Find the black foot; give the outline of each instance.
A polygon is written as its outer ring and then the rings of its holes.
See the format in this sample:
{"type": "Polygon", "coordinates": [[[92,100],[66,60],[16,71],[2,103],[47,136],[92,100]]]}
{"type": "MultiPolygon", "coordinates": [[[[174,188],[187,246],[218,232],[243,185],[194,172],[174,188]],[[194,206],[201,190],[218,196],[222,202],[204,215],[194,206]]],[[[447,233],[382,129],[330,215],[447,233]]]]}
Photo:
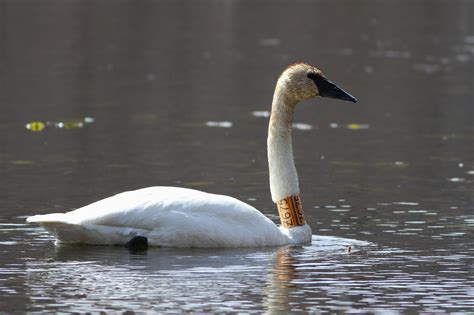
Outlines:
{"type": "Polygon", "coordinates": [[[127,244],[126,242],[126,247],[133,250],[143,250],[148,248],[148,241],[146,237],[140,236],[134,236],[127,244]]]}

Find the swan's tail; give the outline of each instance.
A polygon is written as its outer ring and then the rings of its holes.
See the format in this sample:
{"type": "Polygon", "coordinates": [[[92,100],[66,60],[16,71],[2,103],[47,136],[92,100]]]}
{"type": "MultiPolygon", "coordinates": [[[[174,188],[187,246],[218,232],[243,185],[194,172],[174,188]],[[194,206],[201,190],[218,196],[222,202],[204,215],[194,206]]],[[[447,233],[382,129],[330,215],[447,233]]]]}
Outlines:
{"type": "Polygon", "coordinates": [[[66,214],[60,213],[52,213],[54,214],[38,215],[27,218],[27,222],[36,223],[40,225],[56,238],[59,243],[79,244],[114,245],[125,245],[132,238],[137,235],[146,236],[151,232],[149,230],[145,230],[133,228],[117,226],[111,226],[91,224],[79,224],[68,222],[66,214]]]}
{"type": "Polygon", "coordinates": [[[59,242],[68,243],[80,243],[84,236],[89,232],[88,229],[80,225],[67,222],[64,213],[53,213],[51,214],[42,215],[38,215],[32,216],[27,218],[26,221],[32,223],[37,223],[45,229],[51,234],[54,235],[59,242]]]}
{"type": "Polygon", "coordinates": [[[39,223],[39,224],[51,222],[65,222],[64,213],[51,213],[53,214],[39,215],[35,215],[27,218],[26,221],[32,223],[39,223]]]}

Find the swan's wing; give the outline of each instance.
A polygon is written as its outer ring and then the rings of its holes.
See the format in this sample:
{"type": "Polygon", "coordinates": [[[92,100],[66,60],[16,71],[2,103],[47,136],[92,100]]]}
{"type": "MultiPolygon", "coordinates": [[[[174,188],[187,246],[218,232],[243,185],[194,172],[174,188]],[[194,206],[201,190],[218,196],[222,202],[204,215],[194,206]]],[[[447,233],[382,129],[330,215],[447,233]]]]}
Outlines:
{"type": "Polygon", "coordinates": [[[269,242],[276,242],[275,245],[287,241],[278,228],[267,218],[257,210],[249,205],[231,197],[206,193],[190,189],[170,187],[152,187],[134,191],[126,192],[104,199],[81,208],[64,214],[54,214],[35,216],[28,218],[28,222],[38,222],[63,242],[73,242],[103,244],[122,244],[135,235],[143,235],[149,238],[151,244],[166,246],[182,246],[186,247],[213,246],[250,246],[265,245],[269,242]]]}
{"type": "Polygon", "coordinates": [[[132,191],[124,192],[101,200],[67,213],[56,213],[32,216],[27,219],[28,222],[36,222],[40,223],[53,222],[60,222],[74,224],[91,224],[115,226],[134,226],[146,228],[153,228],[156,223],[156,215],[164,211],[171,211],[172,209],[194,208],[208,196],[206,195],[215,196],[190,189],[177,188],[171,187],[151,187],[132,191]]]}

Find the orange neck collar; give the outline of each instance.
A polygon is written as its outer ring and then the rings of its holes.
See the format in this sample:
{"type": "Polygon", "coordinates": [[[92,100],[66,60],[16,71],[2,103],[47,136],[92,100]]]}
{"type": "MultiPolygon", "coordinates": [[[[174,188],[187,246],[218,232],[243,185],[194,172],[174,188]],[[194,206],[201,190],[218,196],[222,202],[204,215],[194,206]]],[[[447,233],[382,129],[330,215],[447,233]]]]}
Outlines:
{"type": "Polygon", "coordinates": [[[293,195],[279,201],[277,203],[278,210],[282,227],[286,228],[290,228],[304,225],[305,223],[304,215],[302,207],[301,200],[299,195],[293,195]]]}

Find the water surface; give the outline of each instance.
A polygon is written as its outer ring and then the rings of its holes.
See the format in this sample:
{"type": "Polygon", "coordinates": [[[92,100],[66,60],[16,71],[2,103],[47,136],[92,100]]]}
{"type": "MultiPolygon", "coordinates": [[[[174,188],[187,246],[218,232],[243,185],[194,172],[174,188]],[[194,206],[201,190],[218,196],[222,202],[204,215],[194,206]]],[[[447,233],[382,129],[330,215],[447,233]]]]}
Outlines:
{"type": "Polygon", "coordinates": [[[177,311],[335,311],[469,311],[474,307],[473,235],[474,225],[474,128],[473,85],[474,31],[472,27],[473,3],[469,1],[255,1],[118,1],[0,1],[0,188],[0,310],[7,312],[177,311]],[[175,185],[231,195],[249,203],[277,222],[277,213],[269,195],[265,142],[269,108],[276,78],[285,66],[298,60],[318,65],[328,77],[360,99],[357,104],[324,99],[305,102],[298,107],[294,127],[294,148],[305,212],[316,236],[311,246],[236,250],[153,249],[136,253],[120,247],[54,247],[53,239],[40,228],[23,222],[28,215],[71,210],[119,192],[154,185],[175,185]]]}

